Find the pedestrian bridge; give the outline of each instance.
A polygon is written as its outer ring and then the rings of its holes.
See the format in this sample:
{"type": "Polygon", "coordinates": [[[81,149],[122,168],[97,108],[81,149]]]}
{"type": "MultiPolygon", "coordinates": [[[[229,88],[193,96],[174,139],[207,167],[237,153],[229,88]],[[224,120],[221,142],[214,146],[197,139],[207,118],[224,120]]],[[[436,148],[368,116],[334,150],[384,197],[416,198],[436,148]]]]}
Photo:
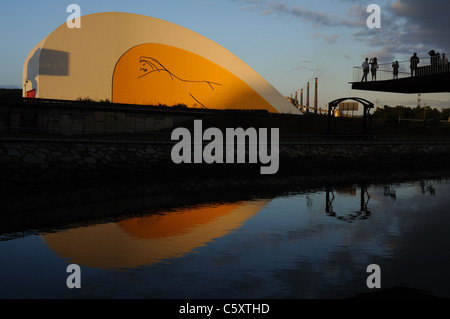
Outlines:
{"type": "Polygon", "coordinates": [[[363,77],[363,67],[354,67],[353,74],[353,82],[350,82],[352,89],[358,90],[403,93],[411,94],[428,93],[443,93],[450,92],[450,66],[448,62],[442,63],[442,59],[433,60],[429,58],[420,58],[416,69],[412,70],[410,61],[401,61],[398,65],[398,74],[394,76],[394,68],[393,63],[388,63],[378,64],[378,68],[376,71],[376,78],[372,78],[371,69],[367,77],[367,81],[362,81],[363,77]]]}

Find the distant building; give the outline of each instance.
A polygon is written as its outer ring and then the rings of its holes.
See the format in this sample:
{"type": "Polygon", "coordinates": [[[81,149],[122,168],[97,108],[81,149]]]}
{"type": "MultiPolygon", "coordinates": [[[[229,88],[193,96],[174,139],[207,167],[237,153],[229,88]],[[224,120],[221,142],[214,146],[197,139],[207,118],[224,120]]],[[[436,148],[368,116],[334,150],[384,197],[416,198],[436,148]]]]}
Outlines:
{"type": "Polygon", "coordinates": [[[339,115],[344,115],[344,112],[346,112],[346,116],[349,116],[349,112],[351,112],[351,116],[353,116],[355,112],[359,110],[359,103],[357,102],[343,102],[339,103],[339,115]]]}
{"type": "Polygon", "coordinates": [[[183,104],[189,107],[215,109],[252,109],[265,110],[275,113],[298,113],[297,109],[263,78],[246,64],[226,49],[212,41],[190,30],[163,20],[135,14],[114,12],[93,14],[81,17],[81,28],[70,28],[64,23],[35,46],[26,59],[23,71],[23,96],[50,99],[77,100],[77,99],[106,100],[116,103],[151,105],[163,104],[169,106],[183,104]]]}

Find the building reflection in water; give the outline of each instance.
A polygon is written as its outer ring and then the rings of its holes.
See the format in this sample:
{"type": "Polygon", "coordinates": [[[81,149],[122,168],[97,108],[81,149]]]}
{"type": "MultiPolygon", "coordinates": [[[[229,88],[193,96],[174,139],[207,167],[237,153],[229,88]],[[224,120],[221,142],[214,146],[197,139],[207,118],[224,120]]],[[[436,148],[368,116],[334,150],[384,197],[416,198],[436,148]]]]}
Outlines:
{"type": "Polygon", "coordinates": [[[173,258],[178,258],[212,241],[240,228],[245,222],[265,207],[270,200],[255,200],[242,202],[185,208],[183,209],[126,219],[120,221],[74,228],[53,233],[46,233],[41,236],[52,251],[56,252],[58,256],[78,265],[103,269],[115,269],[134,268],[155,263],[166,261],[173,258]]]}

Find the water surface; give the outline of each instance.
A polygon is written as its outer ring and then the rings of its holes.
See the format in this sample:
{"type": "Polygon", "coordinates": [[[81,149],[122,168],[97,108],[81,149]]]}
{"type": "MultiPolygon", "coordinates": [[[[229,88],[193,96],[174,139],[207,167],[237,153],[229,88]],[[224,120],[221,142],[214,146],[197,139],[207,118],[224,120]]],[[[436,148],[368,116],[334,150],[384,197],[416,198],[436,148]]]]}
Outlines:
{"type": "MultiPolygon", "coordinates": [[[[279,194],[253,196],[222,200],[218,199],[188,203],[180,196],[151,198],[146,192],[138,199],[125,196],[119,201],[111,199],[98,202],[94,199],[78,204],[42,205],[38,213],[21,208],[21,213],[8,215],[0,242],[0,298],[306,298],[345,298],[372,291],[366,285],[368,264],[380,265],[382,288],[404,286],[424,291],[435,296],[450,297],[449,285],[450,253],[446,246],[450,241],[450,196],[450,180],[445,178],[422,178],[415,180],[379,183],[348,183],[344,186],[331,183],[309,189],[286,189],[279,194]],[[81,289],[69,289],[66,284],[68,264],[78,264],[81,269],[81,289]],[[80,216],[79,220],[71,220],[66,216],[80,216]],[[23,224],[27,226],[20,232],[16,228],[23,224]],[[175,197],[181,202],[175,205],[175,197]]],[[[20,203],[9,203],[10,210],[20,203]]]]}

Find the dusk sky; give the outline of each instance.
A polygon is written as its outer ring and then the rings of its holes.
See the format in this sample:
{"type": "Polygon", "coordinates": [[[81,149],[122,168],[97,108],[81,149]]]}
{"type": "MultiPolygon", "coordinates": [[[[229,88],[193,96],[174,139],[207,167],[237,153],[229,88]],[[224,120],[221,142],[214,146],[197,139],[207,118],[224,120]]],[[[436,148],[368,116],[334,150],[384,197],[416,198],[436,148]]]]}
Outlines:
{"type": "MultiPolygon", "coordinates": [[[[94,1],[78,0],[69,1],[53,0],[33,1],[29,0],[15,1],[8,0],[2,2],[0,14],[0,37],[3,41],[0,57],[0,87],[22,88],[22,68],[27,55],[34,46],[60,25],[65,23],[70,14],[65,11],[72,2],[81,6],[81,16],[93,13],[116,11],[141,14],[169,21],[194,31],[222,45],[258,72],[281,93],[286,96],[306,88],[308,80],[313,87],[314,78],[319,77],[319,106],[323,107],[336,98],[354,96],[365,98],[379,104],[416,106],[417,95],[378,93],[351,90],[349,83],[353,80],[353,67],[361,65],[363,58],[376,56],[381,64],[408,60],[414,51],[421,57],[426,58],[429,50],[433,49],[439,52],[449,52],[450,42],[450,21],[447,16],[450,6],[448,0],[379,0],[361,1],[357,0],[283,1],[253,0],[169,0],[165,1],[139,0],[98,0],[94,1]],[[373,3],[381,6],[381,29],[368,29],[366,22],[368,17],[367,6],[373,3]]],[[[434,107],[450,107],[450,94],[423,94],[421,102],[434,107]]]]}

